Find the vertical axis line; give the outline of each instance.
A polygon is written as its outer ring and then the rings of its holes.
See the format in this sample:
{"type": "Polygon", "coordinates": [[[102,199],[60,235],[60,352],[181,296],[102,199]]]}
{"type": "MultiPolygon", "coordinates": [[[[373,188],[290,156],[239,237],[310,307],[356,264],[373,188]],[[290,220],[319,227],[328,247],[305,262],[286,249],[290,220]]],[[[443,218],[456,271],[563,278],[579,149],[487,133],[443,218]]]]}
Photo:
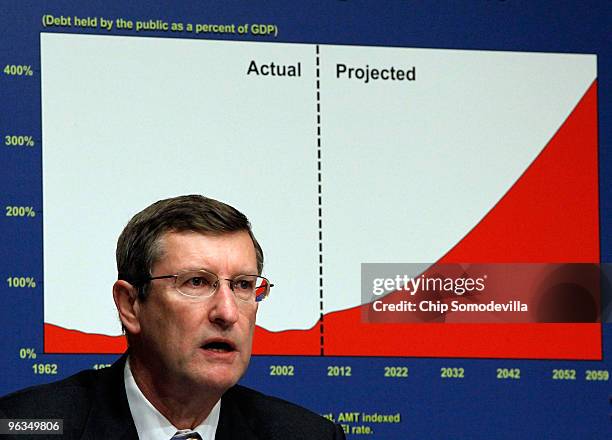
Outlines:
{"type": "Polygon", "coordinates": [[[319,299],[320,317],[319,321],[320,343],[320,355],[325,356],[324,343],[324,314],[323,291],[323,241],[322,218],[322,186],[321,139],[321,114],[320,91],[320,51],[318,43],[316,46],[316,122],[317,144],[317,173],[318,189],[317,193],[318,205],[318,245],[319,267],[319,299]]]}

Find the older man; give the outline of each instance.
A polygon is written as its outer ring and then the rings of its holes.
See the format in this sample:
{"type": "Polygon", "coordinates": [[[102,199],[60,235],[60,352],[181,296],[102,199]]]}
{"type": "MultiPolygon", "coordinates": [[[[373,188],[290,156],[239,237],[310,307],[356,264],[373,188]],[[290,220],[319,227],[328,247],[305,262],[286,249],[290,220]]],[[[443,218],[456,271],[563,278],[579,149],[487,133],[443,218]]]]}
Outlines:
{"type": "Polygon", "coordinates": [[[272,286],[262,275],[263,253],[252,232],[248,219],[231,206],[202,196],[192,195],[158,201],[134,216],[125,228],[118,241],[117,252],[118,279],[113,286],[113,296],[128,342],[128,353],[107,370],[83,372],[57,383],[28,389],[0,399],[0,418],[40,418],[64,420],[64,438],[85,439],[141,439],[162,440],[192,438],[197,439],[343,439],[342,430],[318,415],[292,404],[237,385],[249,364],[258,303],[267,296],[272,286]]]}

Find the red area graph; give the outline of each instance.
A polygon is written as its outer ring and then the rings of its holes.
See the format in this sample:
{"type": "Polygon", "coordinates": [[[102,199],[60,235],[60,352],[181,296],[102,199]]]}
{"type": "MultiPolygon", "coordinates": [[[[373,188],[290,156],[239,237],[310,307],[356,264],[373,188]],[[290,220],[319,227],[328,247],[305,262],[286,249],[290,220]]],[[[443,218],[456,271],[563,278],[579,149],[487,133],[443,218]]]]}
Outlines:
{"type": "MultiPolygon", "coordinates": [[[[597,82],[594,82],[570,115],[538,157],[490,212],[439,261],[444,263],[463,262],[515,263],[519,262],[554,263],[574,262],[599,263],[599,229],[597,137],[597,82]]],[[[601,359],[601,324],[475,324],[411,323],[375,324],[362,322],[361,305],[347,310],[327,314],[309,330],[293,330],[272,332],[256,327],[254,354],[285,355],[375,356],[553,359],[601,359]]],[[[126,349],[124,338],[89,334],[45,324],[45,353],[120,353],[126,349]]]]}

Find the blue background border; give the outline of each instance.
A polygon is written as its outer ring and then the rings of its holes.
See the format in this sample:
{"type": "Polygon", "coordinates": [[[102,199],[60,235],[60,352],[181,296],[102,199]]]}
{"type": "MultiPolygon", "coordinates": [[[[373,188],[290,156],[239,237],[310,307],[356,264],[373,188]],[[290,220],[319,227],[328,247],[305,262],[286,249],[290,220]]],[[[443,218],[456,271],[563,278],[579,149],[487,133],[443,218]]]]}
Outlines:
{"type": "MultiPolygon", "coordinates": [[[[348,0],[287,2],[277,1],[131,1],[63,1],[45,2],[2,2],[0,51],[2,64],[32,64],[36,74],[31,78],[1,76],[0,82],[0,133],[33,133],[39,142],[41,137],[39,64],[41,32],[105,33],[101,31],[78,31],[73,28],[42,28],[42,14],[117,17],[135,20],[154,19],[208,23],[273,23],[280,29],[277,38],[246,35],[239,37],[114,31],[110,34],[207,39],[238,39],[244,41],[262,41],[541,52],[591,53],[598,56],[599,156],[601,262],[612,262],[612,149],[610,143],[612,122],[610,82],[612,39],[612,4],[608,1],[515,1],[511,0],[401,1],[397,0],[384,2],[348,0]]],[[[374,438],[395,439],[418,438],[612,438],[612,399],[610,383],[584,382],[585,369],[612,369],[611,358],[612,324],[604,324],[604,360],[600,362],[378,358],[254,357],[244,383],[300,403],[319,412],[359,411],[403,414],[399,425],[376,425],[374,438]],[[389,365],[408,366],[411,374],[404,380],[383,378],[380,372],[389,365]],[[299,377],[269,377],[269,366],[277,364],[294,364],[299,377]],[[461,381],[440,379],[440,367],[465,367],[467,377],[461,381]],[[554,381],[550,379],[552,369],[576,368],[579,381],[554,381]],[[335,379],[325,375],[328,365],[351,365],[353,376],[335,379]],[[521,368],[521,381],[499,381],[494,372],[501,368],[521,368]]],[[[29,385],[62,377],[97,363],[111,363],[115,355],[42,355],[42,282],[38,289],[16,291],[1,284],[3,333],[0,343],[0,394],[29,385]],[[33,376],[30,362],[18,359],[18,349],[24,347],[36,347],[40,361],[57,363],[61,368],[58,376],[33,376]]],[[[33,219],[0,218],[0,266],[4,276],[26,271],[42,281],[42,214],[33,219]]],[[[34,205],[39,213],[42,205],[41,152],[2,147],[0,166],[1,206],[12,204],[34,205]]]]}

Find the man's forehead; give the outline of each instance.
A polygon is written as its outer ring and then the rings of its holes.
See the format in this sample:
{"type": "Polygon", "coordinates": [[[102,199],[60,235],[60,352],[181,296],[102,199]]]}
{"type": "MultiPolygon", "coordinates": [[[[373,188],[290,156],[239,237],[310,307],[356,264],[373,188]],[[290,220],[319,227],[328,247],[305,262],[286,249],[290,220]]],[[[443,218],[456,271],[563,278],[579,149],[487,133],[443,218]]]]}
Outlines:
{"type": "Polygon", "coordinates": [[[179,257],[183,256],[187,257],[191,254],[196,254],[213,258],[220,256],[226,256],[225,251],[234,251],[234,257],[248,259],[248,262],[243,262],[243,264],[252,263],[255,270],[257,266],[255,246],[249,233],[245,230],[218,233],[214,232],[206,232],[190,230],[170,230],[163,233],[158,240],[159,247],[156,262],[160,262],[169,257],[179,257]],[[235,254],[236,249],[240,251],[240,254],[235,254]],[[167,254],[172,251],[172,255],[167,254]]]}
{"type": "Polygon", "coordinates": [[[227,231],[218,232],[212,231],[204,231],[189,229],[168,229],[161,234],[159,240],[163,242],[177,237],[187,239],[196,239],[201,238],[210,239],[214,241],[234,238],[243,236],[252,241],[248,231],[247,230],[227,231]]]}

